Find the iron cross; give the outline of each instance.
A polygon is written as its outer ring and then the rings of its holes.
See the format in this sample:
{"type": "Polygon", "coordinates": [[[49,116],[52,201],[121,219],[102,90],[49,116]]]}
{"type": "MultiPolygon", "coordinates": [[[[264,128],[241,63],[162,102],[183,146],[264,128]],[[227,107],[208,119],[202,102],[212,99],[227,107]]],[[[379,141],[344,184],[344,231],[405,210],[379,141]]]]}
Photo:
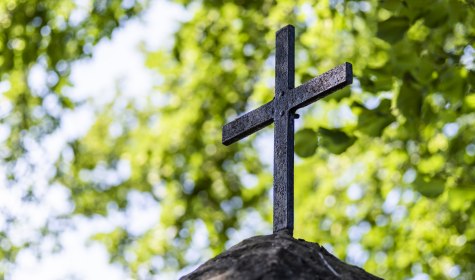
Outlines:
{"type": "Polygon", "coordinates": [[[295,33],[293,25],[289,25],[276,32],[275,96],[273,100],[260,107],[241,116],[227,124],[223,128],[222,141],[223,145],[229,145],[253,133],[274,122],[274,154],[273,217],[273,229],[274,233],[285,230],[291,235],[293,234],[294,212],[294,121],[296,110],[312,103],[352,83],[352,64],[344,63],[294,89],[294,47],[295,33]]]}

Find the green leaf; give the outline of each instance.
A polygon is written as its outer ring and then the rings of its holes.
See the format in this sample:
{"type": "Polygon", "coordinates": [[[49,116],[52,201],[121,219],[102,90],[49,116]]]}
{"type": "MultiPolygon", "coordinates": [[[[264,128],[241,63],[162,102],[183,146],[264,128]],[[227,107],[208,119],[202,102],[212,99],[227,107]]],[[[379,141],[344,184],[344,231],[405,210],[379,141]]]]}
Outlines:
{"type": "Polygon", "coordinates": [[[416,1],[407,1],[406,5],[407,5],[409,9],[420,12],[421,10],[425,10],[427,9],[437,1],[431,0],[418,0],[416,1]]]}
{"type": "Polygon", "coordinates": [[[472,201],[475,201],[475,187],[471,186],[473,187],[459,187],[450,189],[448,193],[448,204],[450,209],[454,211],[467,210],[471,205],[472,201]]]}
{"type": "Polygon", "coordinates": [[[342,100],[342,99],[350,96],[351,94],[351,87],[346,87],[344,88],[339,90],[333,93],[327,97],[326,98],[327,101],[332,99],[338,101],[342,100]]]}
{"type": "Polygon", "coordinates": [[[474,110],[475,110],[475,93],[471,93],[473,94],[466,95],[464,99],[464,105],[467,109],[467,111],[474,110]]]}
{"type": "Polygon", "coordinates": [[[414,186],[417,191],[423,195],[429,198],[435,198],[442,194],[445,188],[445,181],[438,179],[418,176],[416,180],[414,182],[414,186]]]}
{"type": "Polygon", "coordinates": [[[395,120],[390,111],[391,101],[387,99],[384,99],[377,108],[373,110],[369,110],[365,108],[363,110],[360,114],[358,118],[358,130],[367,135],[373,137],[379,137],[382,133],[385,128],[395,120]]]}
{"type": "Polygon", "coordinates": [[[337,129],[333,129],[319,128],[318,132],[319,132],[320,139],[319,144],[325,148],[330,152],[334,154],[340,154],[344,152],[356,141],[356,137],[349,136],[345,133],[337,129]]]}
{"type": "Polygon", "coordinates": [[[452,68],[440,74],[438,89],[444,96],[448,100],[452,103],[457,103],[462,99],[468,85],[467,78],[462,76],[461,69],[457,68],[452,68]]]}
{"type": "Polygon", "coordinates": [[[378,37],[391,44],[397,43],[399,41],[403,38],[405,33],[408,29],[410,25],[408,19],[404,17],[392,17],[384,21],[378,23],[378,27],[377,36],[378,37]]]}
{"type": "Polygon", "coordinates": [[[403,79],[403,83],[396,98],[396,105],[400,113],[409,120],[413,121],[419,119],[421,111],[422,99],[422,95],[421,91],[417,89],[414,80],[410,74],[406,74],[403,79]]]}
{"type": "Polygon", "coordinates": [[[381,115],[373,111],[367,110],[359,116],[358,121],[358,129],[363,133],[369,136],[374,137],[379,137],[382,133],[385,128],[394,121],[393,117],[389,115],[381,115]]]}
{"type": "Polygon", "coordinates": [[[417,58],[416,61],[411,62],[415,65],[410,70],[411,75],[421,84],[427,84],[432,80],[432,76],[433,72],[437,70],[436,66],[433,61],[434,59],[431,57],[424,56],[424,57],[417,58]]]}
{"type": "Polygon", "coordinates": [[[419,172],[426,174],[436,174],[442,170],[447,160],[446,159],[443,155],[439,154],[436,154],[429,157],[425,158],[424,157],[419,160],[418,167],[419,172]]]}
{"type": "Polygon", "coordinates": [[[381,0],[380,5],[380,7],[384,8],[388,10],[396,10],[400,7],[403,2],[399,0],[381,0]]]}
{"type": "Polygon", "coordinates": [[[305,158],[314,155],[318,146],[318,140],[316,131],[312,129],[308,128],[306,128],[299,130],[295,135],[295,153],[300,157],[305,158]]]}
{"type": "Polygon", "coordinates": [[[363,75],[360,79],[361,86],[367,91],[374,93],[391,90],[393,86],[392,75],[383,72],[379,69],[366,69],[363,75]]]}
{"type": "Polygon", "coordinates": [[[424,24],[431,28],[435,28],[445,23],[449,17],[449,11],[448,6],[446,2],[440,2],[442,1],[435,3],[431,6],[431,11],[427,12],[424,18],[424,24]]]}
{"type": "Polygon", "coordinates": [[[475,70],[471,70],[473,71],[468,71],[467,77],[467,81],[470,86],[471,86],[472,90],[475,89],[475,70]]]}

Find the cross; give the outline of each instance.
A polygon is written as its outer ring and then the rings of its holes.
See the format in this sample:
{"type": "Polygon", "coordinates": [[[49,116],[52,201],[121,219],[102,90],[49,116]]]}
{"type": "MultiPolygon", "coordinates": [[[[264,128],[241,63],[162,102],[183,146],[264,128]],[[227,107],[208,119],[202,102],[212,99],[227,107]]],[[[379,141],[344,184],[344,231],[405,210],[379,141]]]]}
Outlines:
{"type": "Polygon", "coordinates": [[[293,234],[294,214],[294,120],[298,115],[295,114],[296,110],[306,106],[352,83],[352,65],[348,62],[338,66],[298,87],[294,87],[294,36],[295,31],[293,25],[288,25],[276,32],[275,96],[273,100],[260,107],[245,114],[230,122],[223,127],[222,140],[223,145],[229,145],[257,131],[274,122],[274,169],[273,174],[274,178],[273,189],[273,232],[286,231],[291,235],[293,234]]]}

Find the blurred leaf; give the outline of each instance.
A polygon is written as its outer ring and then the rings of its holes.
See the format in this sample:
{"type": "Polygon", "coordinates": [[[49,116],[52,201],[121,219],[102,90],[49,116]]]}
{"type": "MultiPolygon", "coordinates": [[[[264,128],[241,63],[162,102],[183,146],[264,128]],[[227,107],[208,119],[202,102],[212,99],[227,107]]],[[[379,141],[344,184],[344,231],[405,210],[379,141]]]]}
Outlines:
{"type": "Polygon", "coordinates": [[[346,87],[344,88],[339,90],[333,93],[324,99],[328,100],[326,101],[330,100],[334,100],[338,101],[342,100],[342,99],[350,96],[351,94],[351,87],[346,87]]]}
{"type": "Polygon", "coordinates": [[[403,17],[392,17],[382,22],[378,22],[378,27],[377,36],[391,44],[397,43],[399,41],[404,37],[405,33],[410,27],[408,18],[403,17]]]}
{"type": "Polygon", "coordinates": [[[381,0],[380,5],[382,8],[390,10],[396,10],[402,5],[402,1],[398,0],[381,0]]]}
{"type": "Polygon", "coordinates": [[[438,79],[439,85],[439,89],[446,99],[455,104],[462,100],[466,90],[467,83],[467,79],[461,75],[464,70],[457,67],[458,68],[453,68],[445,71],[440,74],[440,78],[438,79]]]}
{"type": "Polygon", "coordinates": [[[379,137],[382,133],[385,128],[395,120],[394,116],[392,116],[390,109],[391,104],[390,100],[385,99],[381,101],[379,106],[373,110],[369,110],[364,108],[358,117],[358,129],[359,131],[372,137],[379,137]]]}
{"type": "Polygon", "coordinates": [[[448,204],[451,210],[456,211],[464,211],[468,209],[472,204],[475,200],[475,187],[473,186],[460,186],[458,187],[449,189],[448,196],[448,204]]]}
{"type": "Polygon", "coordinates": [[[422,103],[422,96],[421,91],[416,88],[413,78],[408,74],[406,74],[403,79],[403,83],[396,98],[396,105],[399,111],[407,118],[408,122],[417,122],[420,116],[422,103]]]}
{"type": "Polygon", "coordinates": [[[435,174],[439,172],[443,169],[446,159],[440,154],[435,154],[437,155],[429,156],[431,157],[421,159],[418,165],[418,169],[421,173],[428,174],[435,174]]]}
{"type": "Polygon", "coordinates": [[[435,198],[442,194],[444,192],[445,186],[445,181],[439,179],[426,177],[418,176],[415,182],[413,183],[416,190],[423,195],[429,198],[435,198]]]}
{"type": "Polygon", "coordinates": [[[437,70],[436,66],[433,61],[433,58],[425,56],[424,57],[418,58],[416,59],[418,60],[413,62],[414,66],[412,69],[410,69],[411,76],[415,78],[420,84],[427,85],[433,78],[433,73],[437,70]]]}
{"type": "MultiPolygon", "coordinates": [[[[282,23],[296,25],[296,70],[305,81],[345,61],[351,61],[356,79],[354,85],[338,91],[313,106],[302,120],[304,127],[335,127],[339,129],[300,130],[296,134],[296,155],[313,156],[318,145],[329,152],[297,162],[295,167],[296,235],[307,239],[332,241],[336,255],[344,258],[356,241],[369,256],[357,264],[386,279],[409,279],[423,273],[435,279],[447,279],[450,266],[457,265],[458,279],[472,279],[475,256],[473,249],[475,214],[471,188],[475,179],[473,138],[475,134],[474,107],[475,72],[464,67],[474,41],[475,11],[470,1],[429,0],[415,1],[264,1],[180,0],[191,6],[167,47],[151,50],[142,43],[140,50],[147,56],[146,66],[159,74],[156,91],[147,96],[122,98],[119,94],[105,106],[86,100],[79,102],[68,95],[69,77],[76,61],[91,56],[95,44],[111,36],[118,27],[127,32],[127,19],[141,12],[141,1],[106,0],[94,1],[85,10],[74,0],[9,0],[0,2],[0,138],[4,139],[0,153],[7,190],[25,190],[24,198],[43,203],[42,197],[35,197],[36,185],[36,174],[48,169],[44,183],[66,187],[75,210],[67,216],[95,217],[127,213],[134,205],[133,193],[147,196],[160,207],[160,218],[154,217],[149,230],[136,234],[127,227],[99,233],[96,237],[108,250],[111,262],[121,265],[130,278],[160,278],[162,272],[174,271],[206,260],[187,257],[196,235],[205,236],[211,246],[198,254],[204,256],[220,253],[239,231],[266,234],[272,222],[272,206],[268,195],[273,176],[261,161],[262,153],[254,148],[254,135],[229,147],[220,146],[221,127],[234,117],[273,99],[275,33],[282,23]],[[95,122],[85,137],[67,143],[51,166],[36,166],[38,157],[35,146],[48,151],[49,140],[63,134],[65,114],[74,113],[78,104],[93,107],[95,122]],[[39,67],[45,70],[47,86],[39,92],[32,87],[32,69],[39,67]],[[424,195],[441,199],[421,199],[398,186],[409,184],[424,195]],[[378,107],[370,110],[361,104],[369,97],[382,100],[378,107]],[[446,124],[460,125],[456,137],[448,138],[446,124]],[[250,212],[256,222],[250,228],[246,221],[250,212]],[[395,202],[396,211],[391,214],[384,208],[395,202]],[[364,141],[356,141],[355,135],[365,135],[364,141]],[[85,18],[77,23],[78,10],[85,18]],[[399,211],[400,204],[407,212],[399,211]]],[[[0,279],[12,277],[3,268],[15,267],[17,253],[27,247],[42,247],[29,240],[20,245],[13,235],[22,224],[18,213],[5,206],[0,212],[9,229],[0,229],[0,279]]],[[[47,238],[63,230],[54,215],[40,231],[47,238]]],[[[119,80],[117,91],[125,89],[119,80]]],[[[271,133],[270,127],[258,133],[271,133]]]]}
{"type": "Polygon", "coordinates": [[[318,141],[317,134],[313,129],[307,128],[306,128],[299,130],[295,135],[295,153],[300,157],[305,158],[314,155],[318,146],[318,141]]]}
{"type": "Polygon", "coordinates": [[[319,141],[319,145],[323,147],[333,154],[340,154],[346,151],[356,140],[356,138],[348,135],[342,131],[337,129],[332,129],[320,128],[318,129],[319,141]]]}
{"type": "Polygon", "coordinates": [[[464,104],[468,110],[475,110],[475,93],[474,93],[467,95],[464,99],[464,104]]]}
{"type": "Polygon", "coordinates": [[[449,11],[448,7],[447,2],[443,1],[436,1],[435,3],[431,3],[430,8],[430,10],[425,14],[424,21],[425,25],[426,25],[431,28],[435,28],[443,24],[448,20],[449,16],[449,11]]]}

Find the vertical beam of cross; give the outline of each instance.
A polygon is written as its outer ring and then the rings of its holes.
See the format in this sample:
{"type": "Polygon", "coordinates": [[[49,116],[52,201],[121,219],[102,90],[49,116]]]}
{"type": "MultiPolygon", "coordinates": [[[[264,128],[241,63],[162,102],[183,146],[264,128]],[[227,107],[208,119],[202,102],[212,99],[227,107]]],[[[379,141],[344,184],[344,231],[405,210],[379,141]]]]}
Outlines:
{"type": "Polygon", "coordinates": [[[273,100],[258,108],[241,116],[225,125],[223,129],[222,141],[224,145],[229,145],[253,133],[274,122],[275,126],[274,133],[274,203],[273,232],[285,231],[292,235],[294,222],[294,123],[295,111],[316,101],[352,83],[352,67],[350,63],[344,63],[294,89],[294,27],[289,25],[276,32],[276,61],[275,96],[273,100]]]}
{"type": "Polygon", "coordinates": [[[276,35],[275,85],[274,112],[274,121],[275,125],[274,130],[274,175],[273,198],[274,202],[273,215],[274,222],[273,227],[273,231],[287,230],[292,234],[294,219],[293,211],[294,207],[294,172],[293,168],[294,154],[294,114],[288,106],[286,97],[294,87],[294,73],[295,69],[294,64],[294,27],[289,25],[279,30],[276,35]]]}

